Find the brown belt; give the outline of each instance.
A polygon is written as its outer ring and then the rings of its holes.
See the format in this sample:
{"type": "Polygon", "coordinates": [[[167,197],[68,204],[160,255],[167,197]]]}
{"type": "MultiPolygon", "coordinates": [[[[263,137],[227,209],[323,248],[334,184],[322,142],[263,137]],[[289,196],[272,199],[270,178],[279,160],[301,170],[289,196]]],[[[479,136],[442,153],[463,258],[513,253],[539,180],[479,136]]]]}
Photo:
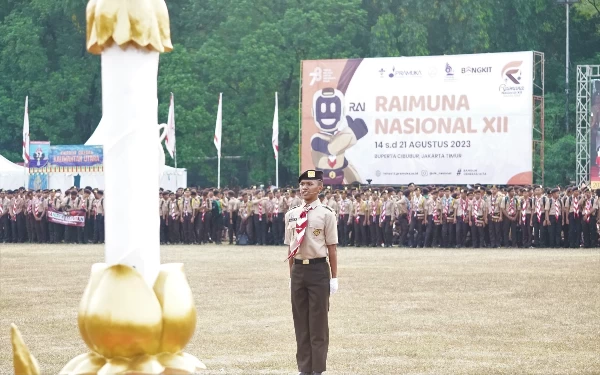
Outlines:
{"type": "Polygon", "coordinates": [[[327,258],[325,257],[321,258],[309,259],[302,260],[304,259],[294,259],[294,264],[301,264],[305,265],[310,264],[325,263],[327,258]]]}

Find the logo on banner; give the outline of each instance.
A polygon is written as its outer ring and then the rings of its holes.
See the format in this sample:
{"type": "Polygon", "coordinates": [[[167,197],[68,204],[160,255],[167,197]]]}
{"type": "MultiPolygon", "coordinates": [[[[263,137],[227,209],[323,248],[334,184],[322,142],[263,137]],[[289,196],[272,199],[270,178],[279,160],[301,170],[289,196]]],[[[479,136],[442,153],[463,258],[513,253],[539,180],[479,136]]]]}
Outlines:
{"type": "Polygon", "coordinates": [[[449,63],[446,63],[445,68],[445,81],[453,81],[455,77],[454,73],[454,69],[452,67],[449,63]]]}
{"type": "Polygon", "coordinates": [[[380,78],[383,78],[386,72],[385,69],[382,68],[378,71],[380,75],[380,78]]]}
{"type": "Polygon", "coordinates": [[[458,170],[456,174],[458,176],[460,176],[462,171],[463,170],[459,169],[458,170]]]}
{"type": "Polygon", "coordinates": [[[322,79],[322,72],[321,68],[317,67],[313,70],[313,72],[308,75],[313,79],[311,79],[310,86],[313,86],[316,82],[320,82],[322,79]]]}
{"type": "Polygon", "coordinates": [[[315,68],[309,75],[311,78],[310,86],[313,86],[315,83],[320,82],[328,83],[336,80],[336,79],[333,73],[333,70],[329,68],[322,69],[319,67],[315,67],[315,68]]]}
{"type": "Polygon", "coordinates": [[[461,69],[461,73],[467,75],[471,75],[488,74],[492,72],[492,67],[476,67],[466,66],[468,67],[464,67],[461,69]]]}
{"type": "Polygon", "coordinates": [[[422,74],[421,70],[407,69],[402,69],[396,70],[394,65],[391,72],[388,75],[389,78],[400,77],[398,78],[413,77],[420,77],[423,75],[422,74]]]}
{"type": "Polygon", "coordinates": [[[501,71],[501,75],[503,83],[499,86],[499,90],[502,95],[506,97],[517,97],[521,95],[525,90],[525,86],[521,84],[522,77],[522,73],[521,66],[524,61],[513,61],[506,64],[501,71]]]}

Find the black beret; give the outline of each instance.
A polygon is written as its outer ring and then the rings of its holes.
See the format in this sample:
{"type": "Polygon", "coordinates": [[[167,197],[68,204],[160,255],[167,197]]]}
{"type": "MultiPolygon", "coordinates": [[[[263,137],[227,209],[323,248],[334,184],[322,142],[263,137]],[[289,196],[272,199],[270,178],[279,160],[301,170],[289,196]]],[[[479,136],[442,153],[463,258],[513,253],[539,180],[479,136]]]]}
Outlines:
{"type": "Polygon", "coordinates": [[[550,193],[551,194],[552,194],[556,193],[560,191],[558,188],[555,188],[551,190],[550,193]]]}
{"type": "Polygon", "coordinates": [[[322,181],[323,179],[323,172],[318,170],[308,170],[303,173],[300,176],[298,180],[299,183],[304,180],[315,180],[322,181]]]}
{"type": "Polygon", "coordinates": [[[96,192],[100,195],[103,195],[104,191],[103,193],[103,190],[99,190],[96,192]]]}

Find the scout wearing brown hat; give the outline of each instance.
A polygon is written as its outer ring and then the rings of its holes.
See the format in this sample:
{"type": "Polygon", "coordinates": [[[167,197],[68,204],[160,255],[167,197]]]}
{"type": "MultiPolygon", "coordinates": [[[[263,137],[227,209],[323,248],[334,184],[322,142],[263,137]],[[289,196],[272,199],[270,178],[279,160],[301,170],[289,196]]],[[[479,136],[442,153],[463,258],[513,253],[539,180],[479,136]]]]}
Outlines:
{"type": "Polygon", "coordinates": [[[338,241],[335,215],[331,208],[319,203],[317,197],[323,188],[321,171],[309,170],[300,175],[299,181],[304,201],[301,205],[291,208],[285,216],[285,244],[289,246],[288,252],[290,275],[291,300],[297,346],[296,358],[299,372],[304,375],[326,372],[326,364],[329,340],[328,313],[330,295],[338,291],[336,246],[338,241]]]}
{"type": "MultiPolygon", "coordinates": [[[[546,201],[545,210],[546,218],[550,223],[548,236],[549,248],[560,248],[561,238],[561,231],[562,217],[561,215],[563,210],[561,201],[559,197],[559,189],[555,188],[550,191],[550,197],[546,201]]],[[[595,219],[594,221],[594,229],[595,227],[595,219]]]]}

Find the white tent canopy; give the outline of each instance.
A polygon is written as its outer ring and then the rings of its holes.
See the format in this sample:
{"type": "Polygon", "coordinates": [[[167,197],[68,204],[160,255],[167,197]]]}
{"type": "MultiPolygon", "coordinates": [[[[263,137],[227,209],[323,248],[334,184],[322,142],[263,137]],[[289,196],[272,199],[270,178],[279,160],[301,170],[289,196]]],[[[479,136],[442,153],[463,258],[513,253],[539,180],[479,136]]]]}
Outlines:
{"type": "Polygon", "coordinates": [[[10,161],[1,155],[0,156],[0,188],[5,189],[16,189],[20,187],[25,187],[28,176],[28,172],[27,168],[18,165],[10,161]]]}

